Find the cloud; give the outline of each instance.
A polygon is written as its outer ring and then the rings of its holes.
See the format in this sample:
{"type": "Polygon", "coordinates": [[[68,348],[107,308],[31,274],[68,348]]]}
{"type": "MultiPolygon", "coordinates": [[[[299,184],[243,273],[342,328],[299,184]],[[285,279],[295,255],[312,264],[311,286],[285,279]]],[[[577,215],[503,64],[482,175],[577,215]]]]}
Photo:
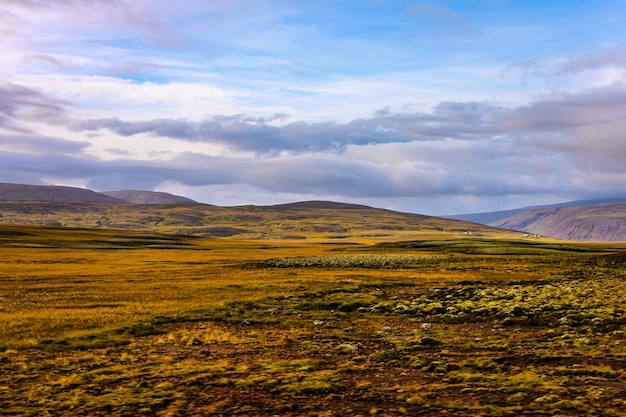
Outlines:
{"type": "Polygon", "coordinates": [[[128,188],[129,184],[133,184],[133,188],[153,189],[160,184],[169,180],[175,180],[183,184],[194,186],[213,184],[229,184],[237,181],[237,177],[229,172],[221,163],[210,163],[208,159],[203,159],[204,166],[198,167],[190,166],[184,158],[173,161],[144,161],[125,159],[105,161],[83,155],[66,155],[54,152],[34,154],[6,151],[0,151],[0,177],[5,181],[9,181],[13,178],[37,178],[36,183],[41,183],[44,178],[55,178],[59,180],[81,180],[89,187],[99,190],[106,190],[128,188]]]}
{"type": "Polygon", "coordinates": [[[550,80],[552,84],[561,83],[569,77],[578,77],[573,85],[577,86],[579,92],[589,87],[593,88],[604,87],[619,84],[623,85],[626,81],[626,44],[621,44],[611,48],[593,53],[574,56],[566,56],[545,58],[541,57],[532,57],[517,61],[506,66],[500,75],[504,78],[511,75],[517,76],[525,86],[531,78],[544,78],[550,80]],[[587,73],[587,77],[582,76],[587,73]]]}
{"type": "MultiPolygon", "coordinates": [[[[127,34],[129,30],[136,31],[145,43],[159,45],[165,45],[181,43],[179,39],[174,36],[166,23],[155,15],[155,2],[148,3],[141,1],[111,0],[5,0],[2,5],[9,10],[4,11],[14,17],[10,22],[5,23],[12,31],[22,34],[26,37],[30,37],[34,34],[45,36],[45,30],[38,32],[32,30],[34,25],[44,30],[47,25],[61,20],[65,22],[64,36],[72,33],[90,31],[92,34],[96,32],[117,32],[117,36],[127,34]],[[21,27],[27,27],[29,31],[22,31],[21,27]]],[[[55,31],[55,36],[59,37],[59,33],[55,31]]]]}
{"type": "Polygon", "coordinates": [[[0,149],[10,150],[16,152],[22,152],[34,154],[40,153],[43,154],[47,153],[74,154],[81,154],[84,150],[90,146],[90,142],[80,142],[44,136],[30,134],[8,135],[0,135],[0,149]]]}
{"type": "Polygon", "coordinates": [[[626,68],[626,44],[622,44],[607,51],[584,55],[568,60],[563,64],[559,70],[560,73],[567,73],[600,68],[605,67],[619,67],[626,68]]]}
{"type": "Polygon", "coordinates": [[[62,100],[55,99],[33,89],[19,85],[8,83],[0,85],[0,127],[8,130],[25,132],[30,130],[21,122],[28,121],[40,121],[50,123],[57,123],[66,118],[65,108],[69,103],[62,100]]]}
{"type": "Polygon", "coordinates": [[[394,113],[388,110],[376,112],[373,117],[356,119],[344,124],[333,122],[308,123],[300,121],[279,125],[274,124],[288,119],[287,114],[276,114],[270,117],[255,117],[244,115],[216,115],[199,122],[182,119],[158,119],[146,121],[126,122],[116,118],[75,121],[71,128],[77,131],[93,132],[105,129],[126,137],[142,134],[148,134],[158,137],[166,137],[188,141],[224,144],[236,150],[260,153],[340,150],[351,144],[363,145],[376,143],[407,142],[422,139],[437,140],[452,136],[456,137],[469,136],[494,130],[489,125],[490,114],[498,109],[486,103],[462,103],[444,102],[436,106],[431,114],[421,113],[394,113]]]}
{"type": "MultiPolygon", "coordinates": [[[[365,191],[378,196],[464,192],[489,195],[494,190],[505,193],[520,191],[533,194],[530,185],[556,192],[559,177],[570,170],[623,172],[626,155],[623,133],[626,129],[626,88],[604,88],[577,94],[556,94],[525,106],[506,108],[486,102],[441,102],[428,113],[396,113],[384,107],[368,118],[356,119],[346,123],[308,123],[300,121],[283,124],[287,117],[281,114],[266,118],[242,115],[214,116],[199,122],[177,119],[161,119],[139,122],[125,122],[118,119],[100,119],[77,121],[71,126],[79,132],[110,131],[126,137],[145,134],[191,142],[204,142],[223,145],[235,151],[251,152],[257,156],[253,164],[264,168],[241,180],[269,189],[272,181],[277,185],[274,191],[293,192],[297,189],[321,192],[324,187],[337,188],[339,183],[346,184],[342,192],[347,195],[365,195],[365,191]],[[399,174],[384,164],[404,164],[404,173],[413,172],[416,178],[427,178],[426,182],[415,181],[409,186],[411,176],[399,174]],[[289,174],[282,167],[292,162],[295,174],[289,174]],[[499,183],[489,177],[509,179],[499,183]],[[483,179],[476,171],[487,173],[483,179]],[[455,181],[455,175],[465,179],[455,181]],[[531,181],[534,176],[542,180],[531,181]]],[[[249,164],[238,168],[248,173],[249,164]]]]}
{"type": "Polygon", "coordinates": [[[626,110],[626,86],[598,89],[579,94],[553,93],[550,97],[519,108],[503,111],[499,118],[503,129],[516,129],[532,131],[544,131],[557,132],[583,126],[599,126],[622,120],[626,110]]]}
{"type": "MultiPolygon", "coordinates": [[[[194,187],[221,184],[246,184],[271,193],[297,193],[343,195],[355,198],[384,198],[417,196],[466,195],[483,196],[564,192],[578,188],[591,190],[596,184],[586,186],[585,173],[623,175],[626,171],[623,162],[626,158],[623,133],[626,129],[626,87],[614,86],[574,93],[556,93],[524,106],[508,107],[485,101],[442,101],[426,112],[396,112],[384,105],[370,116],[343,123],[292,121],[289,115],[282,113],[263,117],[243,114],[213,115],[199,121],[163,118],[133,121],[116,118],[82,119],[66,115],[71,103],[52,98],[34,89],[14,84],[5,84],[0,87],[0,127],[9,133],[0,136],[0,149],[26,153],[19,160],[30,160],[26,154],[75,155],[63,168],[81,177],[89,184],[110,189],[130,178],[153,188],[167,180],[194,187]],[[156,153],[147,161],[135,160],[123,140],[106,144],[108,137],[167,139],[191,145],[167,149],[168,154],[156,153]],[[186,152],[195,143],[219,144],[236,153],[218,158],[186,152]],[[25,128],[33,121],[56,128],[69,128],[75,140],[54,138],[25,128]],[[77,138],[97,134],[102,147],[119,160],[103,161],[88,156],[89,142],[77,138]],[[566,179],[568,172],[578,174],[566,179]]],[[[66,172],[56,172],[56,177],[70,177],[66,172]]],[[[43,169],[41,175],[51,175],[43,169]]]]}
{"type": "MultiPolygon", "coordinates": [[[[534,196],[533,203],[547,196],[573,196],[577,198],[626,194],[626,186],[615,179],[626,176],[624,134],[626,130],[626,89],[606,88],[579,94],[556,94],[525,106],[507,108],[486,102],[441,102],[428,113],[398,113],[384,107],[371,116],[344,123],[329,122],[321,123],[292,122],[283,114],[267,117],[240,115],[216,115],[198,122],[181,119],[161,119],[133,122],[116,119],[66,120],[76,134],[97,132],[104,140],[109,132],[126,137],[149,134],[155,139],[166,137],[190,143],[209,142],[224,144],[235,149],[253,152],[253,156],[213,156],[171,149],[165,160],[160,153],[151,160],[137,160],[118,143],[112,152],[122,159],[106,161],[84,155],[86,143],[23,135],[27,140],[20,144],[16,139],[7,146],[14,152],[0,152],[1,178],[40,183],[48,178],[80,180],[97,191],[132,187],[154,189],[166,184],[177,184],[188,189],[253,189],[262,201],[289,197],[307,199],[329,196],[376,205],[376,201],[391,205],[393,201],[407,201],[438,200],[440,209],[449,201],[472,198],[491,201],[534,196]]],[[[34,91],[17,90],[30,100],[12,100],[47,104],[47,99],[34,91]]],[[[18,106],[4,104],[4,113],[19,121],[18,106]]]]}

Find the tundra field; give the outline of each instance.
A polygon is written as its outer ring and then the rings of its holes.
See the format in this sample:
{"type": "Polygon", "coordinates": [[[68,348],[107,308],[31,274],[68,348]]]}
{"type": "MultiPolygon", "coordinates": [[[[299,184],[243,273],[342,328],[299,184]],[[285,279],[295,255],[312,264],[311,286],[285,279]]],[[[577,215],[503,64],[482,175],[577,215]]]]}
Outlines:
{"type": "Polygon", "coordinates": [[[626,244],[584,244],[542,239],[520,239],[516,235],[466,236],[461,233],[361,237],[357,239],[244,240],[204,238],[136,231],[73,229],[0,225],[0,408],[2,416],[372,416],[626,416],[626,244]]]}

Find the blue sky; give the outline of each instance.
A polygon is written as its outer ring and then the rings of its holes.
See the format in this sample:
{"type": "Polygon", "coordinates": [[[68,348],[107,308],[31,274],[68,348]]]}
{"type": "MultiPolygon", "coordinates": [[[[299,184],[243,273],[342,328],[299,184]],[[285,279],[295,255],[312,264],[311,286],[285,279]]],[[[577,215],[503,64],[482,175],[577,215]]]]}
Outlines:
{"type": "Polygon", "coordinates": [[[96,190],[141,189],[171,192],[217,205],[269,204],[318,199],[351,202],[411,212],[439,215],[496,210],[579,199],[626,196],[626,5],[626,1],[374,1],[90,0],[2,0],[0,12],[0,182],[81,186],[96,190]]]}

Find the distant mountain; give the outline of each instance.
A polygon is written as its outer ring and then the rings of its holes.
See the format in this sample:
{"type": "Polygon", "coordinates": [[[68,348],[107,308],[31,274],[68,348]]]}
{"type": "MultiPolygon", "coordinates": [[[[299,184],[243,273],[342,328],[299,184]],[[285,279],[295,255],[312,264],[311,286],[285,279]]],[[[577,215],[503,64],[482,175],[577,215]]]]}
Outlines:
{"type": "Polygon", "coordinates": [[[444,217],[448,218],[473,222],[488,225],[495,224],[497,221],[511,217],[526,211],[545,208],[554,208],[580,206],[587,206],[612,203],[626,202],[626,198],[614,198],[612,199],[580,200],[547,205],[531,206],[515,209],[499,211],[475,213],[453,215],[444,217]]]}
{"type": "Polygon", "coordinates": [[[524,210],[509,217],[491,222],[491,226],[523,231],[535,234],[569,240],[588,241],[617,242],[626,241],[626,202],[615,203],[560,207],[547,207],[524,210]]]}
{"type": "Polygon", "coordinates": [[[175,202],[180,202],[197,203],[194,200],[184,197],[163,192],[158,192],[138,190],[122,190],[120,191],[115,191],[99,192],[101,194],[131,203],[138,204],[161,204],[175,202]]]}
{"type": "Polygon", "coordinates": [[[0,183],[0,201],[40,201],[74,203],[88,203],[123,204],[127,204],[126,202],[116,198],[98,193],[91,190],[81,188],[61,186],[47,186],[4,183],[0,183]]]}

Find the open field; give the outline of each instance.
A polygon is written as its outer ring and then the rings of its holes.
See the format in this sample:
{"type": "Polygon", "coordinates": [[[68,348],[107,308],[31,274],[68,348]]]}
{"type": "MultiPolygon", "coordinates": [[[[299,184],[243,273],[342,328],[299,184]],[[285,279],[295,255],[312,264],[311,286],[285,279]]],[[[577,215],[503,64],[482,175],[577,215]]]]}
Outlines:
{"type": "Polygon", "coordinates": [[[626,416],[626,307],[626,244],[577,244],[543,239],[517,240],[504,234],[475,237],[457,233],[424,234],[418,239],[398,233],[347,239],[242,240],[201,238],[150,232],[11,226],[0,226],[0,408],[5,416],[79,415],[124,416],[272,416],[438,415],[473,416],[626,416]]]}

